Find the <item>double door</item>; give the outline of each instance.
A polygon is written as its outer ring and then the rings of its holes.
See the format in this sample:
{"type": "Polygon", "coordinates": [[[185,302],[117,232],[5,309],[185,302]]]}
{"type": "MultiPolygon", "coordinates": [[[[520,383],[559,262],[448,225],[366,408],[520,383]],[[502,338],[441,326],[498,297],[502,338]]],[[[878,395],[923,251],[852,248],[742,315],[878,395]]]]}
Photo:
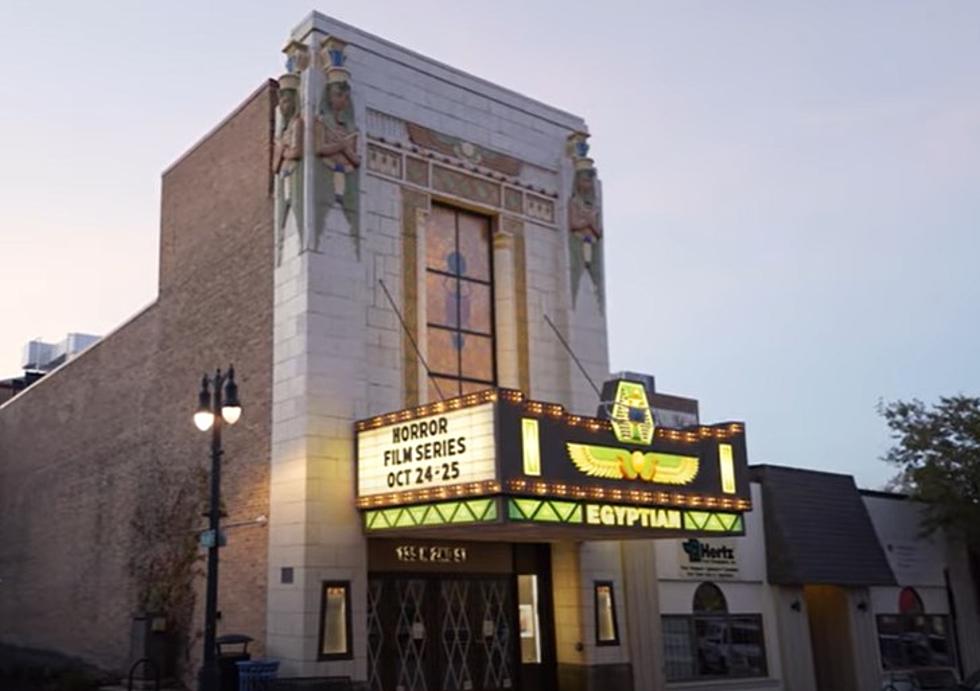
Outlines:
{"type": "Polygon", "coordinates": [[[414,575],[398,574],[372,574],[368,584],[368,672],[371,691],[506,691],[517,687],[519,640],[514,582],[511,576],[475,576],[456,574],[414,575]]]}

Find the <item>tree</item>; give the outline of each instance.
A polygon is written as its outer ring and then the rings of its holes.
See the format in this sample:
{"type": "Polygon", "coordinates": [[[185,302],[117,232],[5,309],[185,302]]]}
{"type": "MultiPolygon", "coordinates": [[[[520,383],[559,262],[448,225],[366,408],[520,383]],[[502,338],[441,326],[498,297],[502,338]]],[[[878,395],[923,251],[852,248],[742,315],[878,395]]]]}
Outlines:
{"type": "Polygon", "coordinates": [[[137,608],[140,612],[161,615],[166,618],[168,628],[186,660],[191,645],[196,637],[191,630],[195,599],[195,580],[204,573],[199,566],[203,558],[198,541],[201,517],[207,504],[207,474],[201,467],[169,468],[157,459],[143,473],[143,495],[131,522],[133,542],[130,549],[129,571],[136,584],[137,608]]]}
{"type": "Polygon", "coordinates": [[[925,504],[925,531],[931,533],[940,529],[948,536],[963,543],[967,550],[975,587],[980,601],[980,399],[961,395],[940,398],[939,402],[929,406],[918,400],[880,404],[879,409],[892,433],[894,444],[883,459],[899,468],[899,474],[891,484],[892,488],[899,489],[925,504]]]}

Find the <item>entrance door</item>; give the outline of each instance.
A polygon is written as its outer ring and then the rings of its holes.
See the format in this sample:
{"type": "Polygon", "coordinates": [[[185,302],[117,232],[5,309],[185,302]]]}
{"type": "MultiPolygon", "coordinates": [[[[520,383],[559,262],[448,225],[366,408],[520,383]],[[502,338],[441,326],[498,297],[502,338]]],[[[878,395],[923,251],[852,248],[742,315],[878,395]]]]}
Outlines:
{"type": "Polygon", "coordinates": [[[516,688],[516,610],[512,578],[506,576],[414,575],[386,574],[369,577],[368,646],[369,683],[372,691],[506,691],[516,688]]]}
{"type": "Polygon", "coordinates": [[[803,587],[807,608],[817,691],[857,691],[858,687],[853,652],[854,648],[849,622],[848,600],[846,590],[835,586],[808,586],[803,587]]]}

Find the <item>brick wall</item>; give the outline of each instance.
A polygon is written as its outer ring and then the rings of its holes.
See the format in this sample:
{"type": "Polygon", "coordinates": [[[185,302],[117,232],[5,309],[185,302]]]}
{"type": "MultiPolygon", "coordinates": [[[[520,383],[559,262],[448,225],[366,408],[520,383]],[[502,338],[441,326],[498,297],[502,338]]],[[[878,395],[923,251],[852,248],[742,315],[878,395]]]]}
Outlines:
{"type": "MultiPolygon", "coordinates": [[[[202,372],[234,362],[244,409],[240,423],[226,431],[222,497],[231,523],[269,513],[268,486],[271,417],[273,270],[272,200],[269,166],[275,85],[267,82],[237,110],[163,174],[159,300],[97,345],[0,409],[0,642],[72,655],[107,669],[121,669],[128,659],[130,622],[136,596],[126,568],[132,537],[130,526],[137,501],[154,495],[144,469],[155,461],[175,469],[208,464],[208,436],[197,431],[190,422],[202,372]]],[[[259,654],[265,633],[266,531],[263,527],[229,529],[229,544],[221,553],[219,632],[243,632],[255,637],[259,654]]],[[[204,578],[199,583],[194,632],[200,632],[204,578]]],[[[200,641],[196,641],[188,669],[196,668],[200,641]]]]}

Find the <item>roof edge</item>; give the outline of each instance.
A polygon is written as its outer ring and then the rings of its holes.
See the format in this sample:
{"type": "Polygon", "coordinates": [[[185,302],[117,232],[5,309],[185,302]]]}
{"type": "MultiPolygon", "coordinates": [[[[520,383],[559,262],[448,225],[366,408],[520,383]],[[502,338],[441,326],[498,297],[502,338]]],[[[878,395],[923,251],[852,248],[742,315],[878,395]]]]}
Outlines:
{"type": "Polygon", "coordinates": [[[388,59],[397,61],[408,67],[468,90],[474,90],[475,86],[483,87],[478,91],[482,96],[537,117],[551,121],[555,124],[573,131],[589,132],[584,118],[525,95],[412,50],[386,39],[327,15],[313,11],[298,24],[291,34],[293,40],[301,41],[314,31],[334,35],[350,44],[388,59]]]}
{"type": "Polygon", "coordinates": [[[163,170],[160,177],[164,177],[185,160],[250,104],[268,88],[278,89],[278,82],[274,79],[268,78],[230,112],[198,139],[163,170]]]}
{"type": "Polygon", "coordinates": [[[84,349],[76,355],[44,375],[34,383],[28,386],[0,405],[0,411],[22,399],[25,395],[43,385],[67,368],[98,348],[110,338],[143,316],[158,304],[158,298],[154,299],[104,336],[84,349]]]}

